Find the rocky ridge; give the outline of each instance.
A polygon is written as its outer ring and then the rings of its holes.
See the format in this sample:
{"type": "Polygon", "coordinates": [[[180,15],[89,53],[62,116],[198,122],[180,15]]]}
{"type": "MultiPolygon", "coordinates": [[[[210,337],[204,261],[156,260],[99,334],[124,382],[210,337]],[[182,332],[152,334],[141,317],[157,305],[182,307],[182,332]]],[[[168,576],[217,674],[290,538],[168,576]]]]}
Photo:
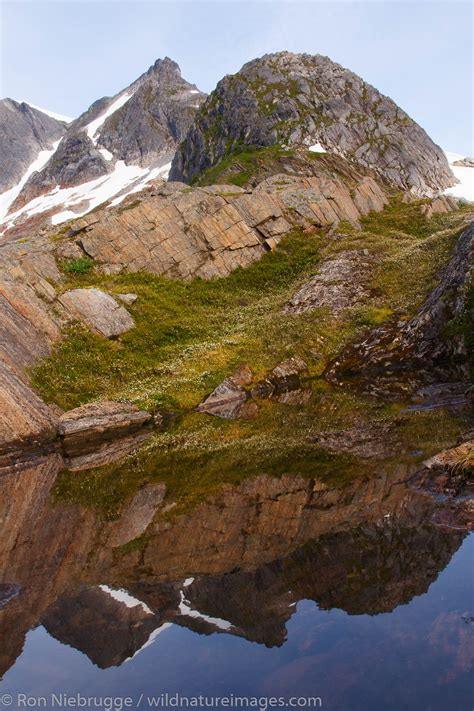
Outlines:
{"type": "Polygon", "coordinates": [[[244,65],[238,73],[223,78],[199,110],[184,142],[178,149],[171,168],[170,179],[190,182],[205,170],[233,152],[237,153],[243,146],[298,145],[321,144],[324,149],[342,156],[365,168],[371,168],[393,185],[421,196],[432,195],[456,183],[443,152],[413,120],[393,102],[353,73],[323,56],[281,52],[263,56],[244,65]]]}
{"type": "MultiPolygon", "coordinates": [[[[33,200],[54,190],[82,185],[114,173],[117,169],[117,162],[122,161],[125,166],[158,169],[171,161],[177,145],[185,136],[197,109],[206,96],[195,87],[183,79],[178,65],[167,57],[156,61],[154,65],[127,88],[112,97],[106,97],[97,101],[83,114],[69,125],[61,143],[44,167],[29,178],[10,208],[10,214],[20,210],[33,200]]],[[[137,176],[147,172],[136,170],[137,176]]],[[[21,221],[25,218],[20,214],[17,219],[21,221]]]]}
{"type": "Polygon", "coordinates": [[[53,148],[53,144],[61,139],[68,129],[66,123],[58,120],[24,102],[20,103],[8,98],[0,101],[0,160],[1,164],[0,185],[0,193],[5,191],[17,185],[41,151],[48,151],[53,148]]]}

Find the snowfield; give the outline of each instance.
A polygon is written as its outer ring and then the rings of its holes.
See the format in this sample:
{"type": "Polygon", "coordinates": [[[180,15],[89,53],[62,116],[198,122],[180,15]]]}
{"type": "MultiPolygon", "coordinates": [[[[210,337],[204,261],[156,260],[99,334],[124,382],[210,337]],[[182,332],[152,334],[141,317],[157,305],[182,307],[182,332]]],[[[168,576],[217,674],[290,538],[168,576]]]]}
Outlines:
{"type": "Polygon", "coordinates": [[[464,158],[464,156],[460,154],[444,151],[452,170],[455,176],[460,182],[456,185],[445,190],[445,194],[451,195],[457,198],[463,198],[474,203],[474,168],[453,165],[453,163],[464,158]]]}
{"type": "Polygon", "coordinates": [[[58,140],[60,141],[55,142],[50,150],[41,151],[26,171],[17,185],[1,194],[0,195],[0,223],[4,220],[10,207],[17,198],[28,179],[33,173],[41,170],[56,151],[62,139],[58,140]]]}
{"type": "Polygon", "coordinates": [[[8,209],[16,198],[27,179],[38,167],[33,168],[34,165],[44,165],[57,147],[58,143],[53,150],[49,152],[47,156],[40,155],[35,163],[30,167],[19,185],[0,196],[0,222],[3,222],[4,231],[13,226],[19,219],[23,221],[37,214],[54,209],[59,211],[51,217],[51,223],[55,225],[82,216],[102,204],[114,198],[111,207],[119,204],[127,195],[138,192],[144,188],[149,182],[160,177],[166,180],[171,164],[150,168],[142,168],[138,166],[128,166],[122,161],[116,161],[113,172],[77,186],[66,188],[56,187],[48,193],[33,199],[17,211],[7,215],[8,209]]]}
{"type": "Polygon", "coordinates": [[[126,605],[128,608],[132,608],[140,606],[145,613],[152,615],[153,613],[149,607],[144,603],[136,598],[130,595],[126,590],[122,589],[112,588],[106,585],[99,585],[98,587],[104,592],[111,596],[112,598],[121,603],[126,605]]]}

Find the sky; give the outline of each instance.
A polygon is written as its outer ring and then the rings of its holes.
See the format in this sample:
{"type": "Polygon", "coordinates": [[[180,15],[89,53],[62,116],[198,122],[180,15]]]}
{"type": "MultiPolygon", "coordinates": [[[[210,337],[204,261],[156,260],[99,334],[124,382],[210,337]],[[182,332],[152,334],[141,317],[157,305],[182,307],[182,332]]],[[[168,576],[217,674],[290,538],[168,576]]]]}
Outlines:
{"type": "Polygon", "coordinates": [[[196,0],[127,0],[59,0],[47,2],[40,0],[0,0],[0,96],[28,101],[53,111],[75,117],[100,97],[113,95],[133,81],[159,57],[169,56],[180,64],[183,76],[206,92],[211,91],[223,75],[236,72],[245,62],[269,52],[285,50],[326,55],[353,71],[393,99],[445,149],[468,155],[473,155],[473,4],[462,0],[364,1],[262,1],[218,0],[203,2],[196,0]]]}

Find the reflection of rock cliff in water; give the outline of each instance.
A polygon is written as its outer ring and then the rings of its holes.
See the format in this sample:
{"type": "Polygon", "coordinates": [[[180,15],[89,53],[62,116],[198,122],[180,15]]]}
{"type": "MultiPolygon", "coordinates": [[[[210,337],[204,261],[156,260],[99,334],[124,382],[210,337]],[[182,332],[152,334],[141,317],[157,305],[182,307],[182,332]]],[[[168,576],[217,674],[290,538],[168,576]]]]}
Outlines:
{"type": "Polygon", "coordinates": [[[90,588],[84,588],[74,595],[64,595],[49,607],[40,620],[49,633],[60,641],[81,651],[89,657],[92,662],[102,669],[122,663],[125,659],[129,658],[148,641],[151,634],[157,626],[156,618],[146,606],[129,602],[126,595],[122,595],[122,600],[114,598],[114,592],[104,587],[95,586],[90,588]]]}
{"type": "Polygon", "coordinates": [[[272,478],[265,476],[228,487],[192,511],[170,520],[159,519],[162,495],[156,497],[157,514],[153,521],[146,493],[133,495],[118,521],[106,521],[96,510],[52,502],[50,492],[62,462],[55,456],[0,474],[0,518],[2,522],[0,552],[0,584],[13,585],[18,593],[9,599],[0,611],[0,673],[4,673],[21,653],[25,634],[40,622],[58,639],[81,650],[98,666],[118,665],[134,654],[168,623],[173,621],[201,633],[228,632],[269,645],[283,644],[286,624],[298,599],[311,598],[323,607],[338,607],[352,614],[387,612],[426,591],[463,540],[463,533],[434,527],[431,519],[440,507],[429,495],[409,489],[403,480],[410,472],[401,466],[374,479],[353,481],[350,485],[331,488],[317,481],[295,477],[272,478]],[[122,550],[128,529],[132,538],[147,530],[141,543],[122,550]]]}

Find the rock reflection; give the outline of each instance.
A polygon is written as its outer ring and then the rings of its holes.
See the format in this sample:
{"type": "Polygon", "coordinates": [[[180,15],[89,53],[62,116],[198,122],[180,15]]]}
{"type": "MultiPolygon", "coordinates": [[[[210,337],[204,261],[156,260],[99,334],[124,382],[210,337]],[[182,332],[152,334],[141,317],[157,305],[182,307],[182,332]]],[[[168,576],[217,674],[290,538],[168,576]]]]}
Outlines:
{"type": "Polygon", "coordinates": [[[1,565],[0,592],[5,603],[0,612],[0,675],[6,672],[21,652],[26,632],[41,623],[53,637],[78,649],[100,668],[119,665],[134,655],[169,623],[179,624],[202,634],[227,633],[270,646],[284,644],[287,624],[301,598],[315,600],[321,608],[339,608],[353,615],[387,612],[425,592],[461,544],[465,532],[434,524],[445,504],[406,485],[412,471],[407,465],[396,465],[376,478],[358,479],[345,486],[330,487],[314,479],[291,476],[250,478],[237,486],[225,485],[220,492],[193,510],[170,519],[163,515],[164,484],[151,482],[133,495],[118,519],[108,521],[92,508],[56,503],[50,493],[63,462],[57,454],[5,470],[0,474],[1,565]]]}

